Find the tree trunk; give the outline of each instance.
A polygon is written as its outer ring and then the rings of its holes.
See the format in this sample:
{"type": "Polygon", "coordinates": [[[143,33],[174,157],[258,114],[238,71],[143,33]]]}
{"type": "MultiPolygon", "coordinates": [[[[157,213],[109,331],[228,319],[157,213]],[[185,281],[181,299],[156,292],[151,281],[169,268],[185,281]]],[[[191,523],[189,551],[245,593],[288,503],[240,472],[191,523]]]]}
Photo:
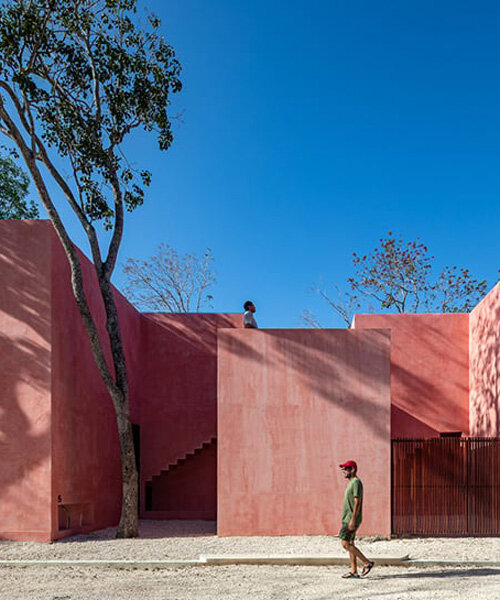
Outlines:
{"type": "MultiPolygon", "coordinates": [[[[132,426],[130,420],[129,398],[125,357],[120,333],[117,310],[110,280],[111,272],[104,274],[101,265],[94,264],[107,317],[106,326],[111,348],[115,377],[113,378],[106,360],[100,336],[86,298],[79,258],[70,238],[54,205],[36,161],[34,153],[26,143],[18,128],[4,107],[3,100],[0,95],[0,117],[7,125],[10,137],[17,145],[29,170],[39,194],[40,199],[46,210],[66,253],[71,269],[71,279],[74,296],[86,330],[88,334],[93,355],[100,374],[112,399],[116,416],[119,438],[122,467],[122,513],[116,537],[136,537],[138,533],[138,478],[135,460],[132,426]]],[[[95,257],[97,248],[93,245],[98,243],[95,236],[90,235],[89,240],[95,257]]],[[[119,242],[115,241],[115,254],[119,242]]]]}
{"type": "Polygon", "coordinates": [[[132,426],[131,422],[127,371],[124,350],[121,337],[118,314],[112,286],[108,279],[98,273],[100,291],[104,304],[107,318],[106,324],[111,350],[115,374],[115,389],[109,389],[113,402],[117,419],[121,458],[122,474],[122,508],[120,521],[117,533],[117,537],[121,538],[138,537],[138,477],[134,447],[132,426]]]}
{"type": "Polygon", "coordinates": [[[115,403],[115,407],[117,418],[121,457],[122,475],[122,508],[120,521],[117,532],[116,537],[121,538],[138,537],[138,475],[136,465],[134,448],[132,427],[128,410],[128,402],[119,398],[115,403]]]}

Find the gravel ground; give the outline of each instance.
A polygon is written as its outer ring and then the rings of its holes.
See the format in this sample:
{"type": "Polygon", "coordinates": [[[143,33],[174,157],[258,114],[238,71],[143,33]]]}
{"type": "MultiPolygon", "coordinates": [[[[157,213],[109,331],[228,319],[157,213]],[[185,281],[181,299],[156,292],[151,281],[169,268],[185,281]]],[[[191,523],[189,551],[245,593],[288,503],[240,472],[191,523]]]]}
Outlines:
{"type": "MultiPolygon", "coordinates": [[[[342,580],[346,567],[256,566],[193,567],[164,570],[121,570],[73,567],[58,568],[22,567],[3,567],[0,571],[0,599],[45,600],[131,600],[195,600],[232,599],[281,600],[325,600],[331,598],[402,599],[451,599],[458,598],[500,600],[500,568],[476,568],[464,565],[459,568],[427,568],[383,567],[375,568],[367,579],[342,580]]],[[[198,558],[200,554],[246,554],[343,555],[338,540],[328,536],[216,538],[214,523],[177,521],[141,521],[141,538],[133,540],[114,540],[114,529],[108,529],[47,544],[28,542],[0,542],[0,559],[144,559],[198,558]]],[[[500,538],[424,539],[387,540],[361,538],[358,545],[369,557],[409,555],[413,558],[468,560],[500,560],[500,538]]]]}
{"type": "Polygon", "coordinates": [[[500,596],[500,569],[469,568],[448,570],[383,567],[374,570],[367,579],[343,580],[340,575],[346,570],[339,567],[307,567],[229,566],[225,567],[195,567],[153,571],[131,570],[106,570],[71,568],[2,568],[0,578],[1,584],[0,599],[18,600],[206,600],[222,599],[227,600],[289,600],[366,599],[416,600],[441,599],[499,600],[500,596]]]}

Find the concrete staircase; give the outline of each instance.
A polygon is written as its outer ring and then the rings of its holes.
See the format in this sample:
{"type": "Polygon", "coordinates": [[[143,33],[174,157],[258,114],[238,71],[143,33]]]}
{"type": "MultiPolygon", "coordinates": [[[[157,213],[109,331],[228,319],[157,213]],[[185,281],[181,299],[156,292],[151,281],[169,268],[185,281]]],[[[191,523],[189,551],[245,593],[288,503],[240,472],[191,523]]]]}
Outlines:
{"type": "Polygon", "coordinates": [[[153,509],[153,491],[156,486],[155,484],[159,484],[161,479],[168,475],[173,473],[190,461],[191,461],[204,452],[210,449],[217,443],[217,437],[211,437],[210,439],[202,443],[197,447],[179,458],[174,462],[170,463],[158,473],[147,479],[145,483],[145,502],[144,507],[147,512],[161,512],[162,509],[153,509]]]}
{"type": "Polygon", "coordinates": [[[166,474],[175,470],[184,464],[189,460],[194,457],[200,454],[207,449],[213,444],[217,442],[217,437],[213,437],[209,440],[204,442],[198,447],[189,452],[183,456],[173,463],[168,464],[166,468],[161,470],[158,474],[153,476],[148,483],[156,481],[161,477],[166,474]]]}

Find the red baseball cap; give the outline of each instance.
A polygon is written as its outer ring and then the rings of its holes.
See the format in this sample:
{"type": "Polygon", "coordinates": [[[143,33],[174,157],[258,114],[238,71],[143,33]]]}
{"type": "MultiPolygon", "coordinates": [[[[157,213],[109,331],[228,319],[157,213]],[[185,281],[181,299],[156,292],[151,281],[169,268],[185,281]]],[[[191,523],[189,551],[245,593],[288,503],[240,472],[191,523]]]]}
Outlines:
{"type": "Polygon", "coordinates": [[[349,460],[344,463],[339,465],[340,468],[351,468],[357,471],[357,466],[356,462],[352,460],[349,460]]]}

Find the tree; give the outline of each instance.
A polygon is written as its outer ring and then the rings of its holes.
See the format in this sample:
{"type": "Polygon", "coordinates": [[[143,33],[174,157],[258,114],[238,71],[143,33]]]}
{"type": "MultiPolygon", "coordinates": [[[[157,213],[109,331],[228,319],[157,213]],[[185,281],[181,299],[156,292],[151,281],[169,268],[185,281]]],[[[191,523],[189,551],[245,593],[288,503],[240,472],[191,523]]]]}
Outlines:
{"type": "Polygon", "coordinates": [[[28,192],[30,180],[26,172],[17,165],[11,157],[6,157],[0,156],[0,220],[13,219],[35,219],[39,218],[38,206],[32,201],[28,203],[26,199],[28,192]]]}
{"type": "MultiPolygon", "coordinates": [[[[319,295],[342,319],[348,328],[350,327],[354,314],[361,305],[356,296],[342,290],[336,285],[333,286],[335,290],[335,297],[328,292],[322,284],[313,285],[313,291],[319,295]]],[[[313,311],[306,309],[301,314],[302,321],[307,327],[314,328],[322,328],[322,325],[318,318],[313,311]]]]}
{"type": "Polygon", "coordinates": [[[151,176],[147,170],[138,172],[128,163],[123,144],[136,128],[155,133],[161,150],[167,150],[173,139],[169,114],[170,94],[181,89],[179,64],[172,48],[159,33],[160,21],[152,15],[142,29],[134,23],[136,0],[5,0],[0,6],[0,131],[16,145],[67,255],[70,266],[73,292],[88,335],[97,367],[110,395],[116,414],[122,464],[122,510],[117,537],[132,537],[138,534],[137,507],[138,485],[130,417],[127,373],[118,317],[111,282],[123,233],[125,210],[132,211],[144,201],[144,186],[149,185],[151,176]],[[88,238],[100,292],[106,312],[106,335],[111,349],[112,366],[106,361],[104,349],[107,340],[101,339],[85,295],[78,255],[60,215],[60,196],[72,208],[88,238]],[[109,232],[101,242],[96,227],[99,223],[109,232]],[[49,179],[57,192],[50,192],[49,179]]]}
{"type": "Polygon", "coordinates": [[[208,247],[201,258],[193,254],[180,255],[168,245],[162,244],[158,247],[157,254],[146,261],[129,258],[123,269],[126,279],[124,290],[127,297],[141,310],[176,312],[199,312],[202,306],[209,305],[214,297],[206,291],[216,282],[211,266],[214,261],[211,251],[208,247]]]}
{"type": "MultiPolygon", "coordinates": [[[[446,266],[437,277],[433,275],[433,257],[429,253],[428,249],[419,239],[405,243],[401,237],[397,238],[389,231],[387,237],[379,240],[379,245],[371,253],[364,255],[353,254],[353,263],[354,275],[347,280],[348,291],[342,291],[337,287],[337,297],[333,297],[322,287],[317,286],[317,291],[343,319],[349,328],[355,311],[366,306],[368,302],[374,302],[377,310],[389,310],[401,313],[434,312],[469,312],[487,292],[487,282],[474,279],[468,269],[446,266]]],[[[310,315],[303,316],[303,321],[311,323],[310,315]]]]}

